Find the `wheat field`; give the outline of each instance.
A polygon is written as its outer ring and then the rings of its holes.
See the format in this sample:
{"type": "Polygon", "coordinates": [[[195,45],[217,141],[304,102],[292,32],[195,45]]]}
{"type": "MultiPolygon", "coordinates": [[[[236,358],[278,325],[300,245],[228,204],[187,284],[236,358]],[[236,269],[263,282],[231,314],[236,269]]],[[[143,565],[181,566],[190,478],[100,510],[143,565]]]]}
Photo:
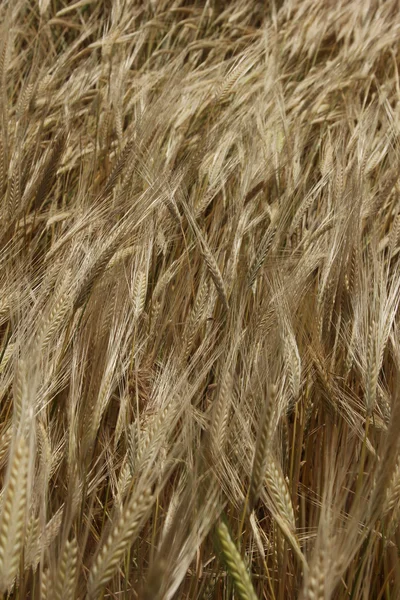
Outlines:
{"type": "Polygon", "coordinates": [[[0,7],[0,594],[1,600],[119,600],[400,600],[400,4],[391,0],[1,0],[0,7]]]}

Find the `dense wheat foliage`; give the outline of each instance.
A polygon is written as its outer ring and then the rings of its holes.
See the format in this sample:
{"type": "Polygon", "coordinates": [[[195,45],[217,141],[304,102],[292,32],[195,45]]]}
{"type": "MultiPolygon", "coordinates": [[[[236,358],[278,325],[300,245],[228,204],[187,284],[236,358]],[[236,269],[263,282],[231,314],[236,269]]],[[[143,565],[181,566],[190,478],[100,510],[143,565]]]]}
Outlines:
{"type": "Polygon", "coordinates": [[[273,600],[395,600],[400,598],[400,81],[400,4],[391,0],[1,0],[0,15],[0,599],[273,600]]]}

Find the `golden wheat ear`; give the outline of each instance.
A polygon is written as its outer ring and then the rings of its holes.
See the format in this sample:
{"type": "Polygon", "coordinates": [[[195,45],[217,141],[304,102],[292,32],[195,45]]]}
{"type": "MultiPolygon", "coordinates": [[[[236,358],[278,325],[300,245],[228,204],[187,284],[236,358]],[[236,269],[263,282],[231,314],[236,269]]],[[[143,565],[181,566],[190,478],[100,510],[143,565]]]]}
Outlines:
{"type": "Polygon", "coordinates": [[[7,477],[1,505],[0,524],[0,593],[5,593],[15,581],[18,571],[20,556],[24,541],[24,532],[26,511],[28,466],[28,446],[24,438],[17,437],[13,443],[13,447],[10,459],[7,477]]]}
{"type": "Polygon", "coordinates": [[[145,517],[154,499],[149,489],[141,494],[133,496],[128,502],[123,510],[122,514],[116,524],[112,526],[110,534],[101,547],[92,567],[90,571],[88,583],[88,597],[94,599],[99,597],[99,594],[109,580],[113,575],[125,553],[134,541],[137,535],[145,517]]]}

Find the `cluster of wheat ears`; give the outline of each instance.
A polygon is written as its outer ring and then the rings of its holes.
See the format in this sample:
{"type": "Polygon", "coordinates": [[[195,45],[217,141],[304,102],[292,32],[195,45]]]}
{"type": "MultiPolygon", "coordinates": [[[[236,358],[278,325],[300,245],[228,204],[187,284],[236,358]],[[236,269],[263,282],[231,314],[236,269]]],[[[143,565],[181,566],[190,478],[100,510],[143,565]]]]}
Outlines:
{"type": "Polygon", "coordinates": [[[400,201],[400,5],[393,0],[1,0],[0,15],[0,598],[43,600],[107,599],[186,600],[395,600],[400,598],[400,201]]]}

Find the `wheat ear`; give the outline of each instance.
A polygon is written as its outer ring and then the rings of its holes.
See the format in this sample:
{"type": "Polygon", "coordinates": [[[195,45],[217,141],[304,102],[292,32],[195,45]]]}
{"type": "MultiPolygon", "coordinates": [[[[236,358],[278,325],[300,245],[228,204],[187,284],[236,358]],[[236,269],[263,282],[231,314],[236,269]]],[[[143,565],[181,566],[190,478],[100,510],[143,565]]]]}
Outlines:
{"type": "Polygon", "coordinates": [[[17,574],[19,564],[19,560],[23,539],[27,491],[28,457],[28,448],[24,437],[17,440],[13,456],[10,465],[7,484],[4,493],[4,497],[0,521],[0,592],[5,592],[12,584],[17,574]]]}
{"type": "Polygon", "coordinates": [[[250,490],[250,498],[251,506],[254,507],[260,497],[269,458],[269,449],[271,434],[271,418],[277,394],[277,385],[271,385],[270,392],[265,409],[263,418],[257,439],[255,453],[252,470],[250,490]]]}
{"type": "Polygon", "coordinates": [[[113,575],[124,554],[130,547],[138,533],[143,520],[153,500],[150,490],[146,490],[138,496],[134,496],[124,509],[119,519],[101,548],[93,565],[90,572],[88,584],[88,598],[98,598],[101,590],[107,582],[113,575]]]}
{"type": "Polygon", "coordinates": [[[54,596],[55,600],[74,600],[75,596],[74,592],[78,550],[76,540],[74,539],[70,542],[66,542],[57,573],[57,579],[55,585],[55,594],[54,596]]]}
{"type": "Polygon", "coordinates": [[[254,589],[251,579],[241,556],[229,533],[228,528],[225,523],[220,522],[217,528],[217,534],[221,547],[224,560],[229,573],[233,580],[238,597],[242,600],[257,600],[257,596],[254,589]]]}

